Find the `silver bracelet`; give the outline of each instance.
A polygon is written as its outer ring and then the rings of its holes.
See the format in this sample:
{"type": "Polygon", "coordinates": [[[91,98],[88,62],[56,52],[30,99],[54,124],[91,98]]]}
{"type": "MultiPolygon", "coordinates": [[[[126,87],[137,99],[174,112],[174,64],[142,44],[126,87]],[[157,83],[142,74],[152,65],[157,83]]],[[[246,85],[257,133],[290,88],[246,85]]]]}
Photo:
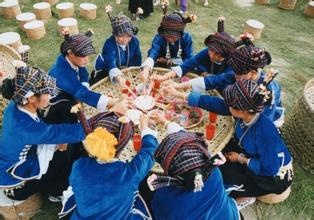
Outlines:
{"type": "Polygon", "coordinates": [[[240,164],[243,164],[243,159],[244,155],[245,154],[241,153],[239,154],[237,159],[240,164]]]}

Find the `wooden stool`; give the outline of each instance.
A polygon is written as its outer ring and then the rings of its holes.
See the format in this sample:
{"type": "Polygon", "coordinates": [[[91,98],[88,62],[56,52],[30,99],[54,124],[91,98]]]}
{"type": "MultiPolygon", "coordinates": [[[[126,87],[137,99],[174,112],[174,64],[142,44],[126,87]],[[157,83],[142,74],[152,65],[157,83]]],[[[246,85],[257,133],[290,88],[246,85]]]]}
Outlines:
{"type": "Polygon", "coordinates": [[[76,34],[80,33],[79,32],[77,21],[75,18],[64,18],[58,21],[58,29],[60,34],[62,35],[62,29],[66,27],[70,28],[69,29],[70,35],[76,34]]]}
{"type": "Polygon", "coordinates": [[[60,3],[56,5],[56,7],[58,10],[59,18],[63,18],[72,17],[74,16],[74,8],[73,3],[67,2],[63,2],[65,3],[60,3]]]}
{"type": "MultiPolygon", "coordinates": [[[[15,201],[8,198],[0,198],[1,199],[0,208],[0,215],[4,215],[3,216],[6,220],[21,219],[29,219],[36,214],[39,210],[42,204],[42,200],[39,194],[36,194],[29,197],[29,198],[24,201],[15,201]],[[8,201],[3,201],[6,200],[8,201]]],[[[2,191],[0,191],[3,195],[1,197],[5,196],[4,195],[2,191]]]]}
{"type": "Polygon", "coordinates": [[[19,28],[22,30],[24,30],[24,24],[28,22],[30,22],[36,20],[36,17],[34,13],[26,12],[27,13],[22,13],[16,16],[16,20],[20,21],[19,22],[19,28]]]}
{"type": "Polygon", "coordinates": [[[261,36],[261,34],[264,28],[264,24],[263,24],[260,22],[256,20],[250,19],[251,20],[247,20],[244,26],[244,33],[247,32],[253,35],[254,39],[259,39],[261,36]]]}
{"type": "Polygon", "coordinates": [[[97,15],[97,6],[95,4],[87,3],[84,3],[80,4],[80,16],[87,18],[88,19],[92,19],[90,20],[96,19],[97,15]]]}
{"type": "Polygon", "coordinates": [[[20,7],[18,1],[4,1],[4,2],[0,4],[0,8],[1,6],[3,10],[3,14],[4,18],[9,19],[15,19],[17,15],[21,13],[20,7]]]}
{"type": "Polygon", "coordinates": [[[6,32],[2,34],[0,34],[0,43],[3,44],[7,45],[13,48],[17,51],[20,46],[22,46],[22,44],[21,39],[19,34],[15,32],[6,32]]]}
{"type": "Polygon", "coordinates": [[[37,20],[25,24],[24,26],[25,32],[26,30],[27,37],[33,40],[37,40],[42,38],[44,37],[46,33],[44,23],[41,21],[37,20]]]}
{"type": "Polygon", "coordinates": [[[255,0],[256,5],[257,4],[260,4],[265,5],[270,3],[270,0],[255,0]]]}
{"type": "Polygon", "coordinates": [[[305,15],[310,17],[314,17],[314,1],[310,1],[306,7],[304,11],[304,13],[305,15]]]}
{"type": "Polygon", "coordinates": [[[41,3],[37,3],[33,5],[33,9],[34,8],[37,19],[42,20],[48,20],[52,16],[50,4],[46,2],[39,2],[41,3]]]}
{"type": "Polygon", "coordinates": [[[285,200],[289,197],[291,191],[291,187],[288,187],[284,192],[278,195],[279,194],[270,194],[258,197],[256,198],[260,201],[264,203],[272,204],[277,203],[279,203],[285,200]]]}
{"type": "Polygon", "coordinates": [[[296,4],[297,0],[280,0],[279,6],[277,7],[287,10],[294,10],[294,8],[296,4]]]}
{"type": "Polygon", "coordinates": [[[46,2],[50,4],[51,5],[53,5],[57,3],[59,1],[57,0],[43,0],[46,2]]]}

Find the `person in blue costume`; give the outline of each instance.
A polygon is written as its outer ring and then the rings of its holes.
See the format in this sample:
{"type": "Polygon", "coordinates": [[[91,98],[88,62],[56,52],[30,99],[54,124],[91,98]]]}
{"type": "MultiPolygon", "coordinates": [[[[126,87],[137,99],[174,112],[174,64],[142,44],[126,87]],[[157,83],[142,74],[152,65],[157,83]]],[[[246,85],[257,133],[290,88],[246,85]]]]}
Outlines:
{"type": "Polygon", "coordinates": [[[16,201],[22,201],[36,193],[42,193],[50,195],[49,199],[54,199],[62,195],[62,191],[68,187],[68,178],[71,166],[65,154],[66,147],[63,143],[73,143],[84,140],[85,136],[81,123],[52,125],[44,123],[37,113],[39,109],[46,108],[51,97],[55,96],[58,92],[55,79],[49,76],[42,70],[38,68],[29,67],[24,63],[19,62],[17,65],[15,81],[15,91],[11,101],[5,109],[2,124],[2,130],[0,138],[0,193],[4,193],[10,200],[12,204],[16,201]]]}
{"type": "Polygon", "coordinates": [[[66,198],[63,203],[63,208],[59,216],[62,217],[74,210],[70,219],[153,219],[150,214],[144,201],[138,193],[138,188],[140,183],[152,168],[154,161],[153,155],[158,145],[156,137],[157,132],[148,128],[148,117],[144,115],[141,116],[140,125],[142,140],[141,150],[137,153],[133,159],[127,162],[123,162],[117,159],[133,135],[133,123],[121,123],[118,117],[112,114],[106,115],[102,114],[93,119],[90,124],[95,133],[101,133],[96,129],[103,128],[105,135],[98,134],[98,137],[88,135],[85,142],[85,147],[90,156],[81,158],[75,162],[70,177],[70,187],[64,194],[66,198]]]}
{"type": "Polygon", "coordinates": [[[160,164],[164,171],[164,175],[151,175],[147,181],[149,187],[154,193],[151,203],[151,208],[155,219],[166,219],[170,220],[179,219],[207,219],[215,220],[226,219],[230,220],[235,219],[239,219],[239,212],[235,200],[228,196],[223,185],[222,176],[217,166],[222,165],[226,160],[224,156],[220,153],[212,157],[208,151],[206,143],[202,133],[195,133],[184,130],[181,126],[174,122],[167,121],[164,116],[161,112],[150,116],[167,128],[167,135],[160,144],[154,155],[156,161],[160,164]]]}
{"type": "Polygon", "coordinates": [[[229,162],[222,166],[221,169],[225,184],[231,185],[244,186],[238,191],[232,191],[230,195],[236,198],[240,206],[249,204],[255,201],[255,197],[273,193],[280,194],[286,190],[291,185],[293,173],[292,168],[292,158],[278,131],[273,123],[263,111],[265,102],[269,96],[269,92],[266,88],[268,83],[259,84],[251,80],[241,80],[232,85],[228,86],[224,91],[224,99],[196,93],[190,93],[187,98],[189,106],[197,106],[210,111],[223,115],[231,115],[236,118],[235,133],[235,137],[227,146],[224,150],[226,156],[229,162]]]}
{"type": "MultiPolygon", "coordinates": [[[[176,89],[190,89],[194,92],[203,93],[208,90],[215,89],[221,91],[229,85],[233,84],[238,80],[246,79],[247,80],[253,80],[260,84],[270,79],[267,79],[277,73],[277,71],[273,69],[262,71],[263,68],[271,63],[271,56],[269,52],[261,48],[255,47],[248,36],[241,36],[242,39],[245,45],[233,51],[230,56],[228,63],[233,69],[235,74],[231,73],[225,73],[215,76],[199,77],[184,83],[177,83],[170,81],[166,84],[176,89]]],[[[284,109],[281,102],[281,87],[277,81],[272,80],[271,82],[267,84],[267,89],[271,92],[270,97],[265,104],[264,112],[275,125],[277,128],[281,127],[284,122],[284,109]]]]}
{"type": "Polygon", "coordinates": [[[116,100],[90,90],[89,86],[89,74],[86,67],[89,61],[89,56],[95,53],[95,49],[92,43],[92,38],[93,32],[89,30],[84,34],[82,33],[71,35],[68,30],[64,30],[64,40],[60,48],[61,53],[57,58],[55,62],[48,72],[48,74],[56,79],[57,86],[60,92],[57,96],[50,100],[51,106],[45,115],[44,120],[48,123],[73,123],[77,122],[77,118],[76,114],[71,113],[70,110],[78,101],[94,107],[102,112],[113,106],[116,100]]]}
{"type": "Polygon", "coordinates": [[[168,68],[182,64],[182,62],[192,57],[193,53],[192,37],[189,33],[184,31],[186,24],[192,22],[196,22],[196,16],[192,15],[186,18],[181,15],[180,13],[176,12],[167,15],[167,5],[163,5],[164,16],[158,29],[158,34],[154,38],[151,47],[148,52],[148,56],[141,66],[142,69],[141,74],[141,79],[144,81],[148,79],[149,73],[153,67],[161,67],[168,68]]]}
{"type": "Polygon", "coordinates": [[[225,32],[224,27],[224,22],[225,18],[221,16],[218,19],[218,26],[217,30],[214,34],[210,34],[204,41],[204,43],[207,47],[192,57],[186,60],[181,64],[177,66],[173,67],[171,71],[163,75],[157,75],[152,78],[157,79],[155,80],[163,81],[177,77],[181,77],[190,72],[195,72],[201,75],[206,75],[211,74],[218,75],[224,73],[229,74],[233,74],[232,68],[227,64],[228,58],[230,54],[240,42],[236,42],[232,36],[225,32]]]}
{"type": "Polygon", "coordinates": [[[107,13],[110,19],[112,28],[112,34],[105,42],[102,49],[101,53],[97,56],[94,67],[94,70],[91,74],[90,84],[92,85],[105,77],[109,75],[111,82],[118,82],[123,81],[123,75],[121,69],[132,66],[140,66],[142,61],[142,57],[140,49],[140,44],[138,38],[135,36],[138,32],[138,28],[134,26],[128,17],[122,14],[115,17],[111,15],[112,11],[110,6],[107,6],[107,13]]]}

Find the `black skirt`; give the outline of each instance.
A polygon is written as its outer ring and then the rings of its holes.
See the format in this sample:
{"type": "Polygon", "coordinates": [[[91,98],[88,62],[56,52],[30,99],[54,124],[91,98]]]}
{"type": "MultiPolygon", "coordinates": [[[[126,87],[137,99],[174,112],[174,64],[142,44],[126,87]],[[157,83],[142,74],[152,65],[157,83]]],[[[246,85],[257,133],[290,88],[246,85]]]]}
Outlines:
{"type": "Polygon", "coordinates": [[[128,10],[133,14],[136,14],[137,10],[139,7],[143,9],[143,17],[146,17],[150,15],[153,11],[153,1],[151,0],[129,0],[128,10]]]}
{"type": "MultiPolygon", "coordinates": [[[[276,194],[281,194],[291,185],[292,181],[288,179],[288,172],[282,180],[277,176],[260,176],[255,174],[245,165],[238,163],[234,163],[228,162],[223,165],[219,167],[222,174],[224,184],[229,185],[236,185],[238,186],[243,185],[241,191],[232,191],[229,195],[235,198],[240,197],[256,197],[265,195],[273,193],[276,194]]],[[[231,140],[227,145],[223,151],[223,153],[232,151],[240,153],[245,153],[243,149],[238,145],[236,140],[231,140]]]]}

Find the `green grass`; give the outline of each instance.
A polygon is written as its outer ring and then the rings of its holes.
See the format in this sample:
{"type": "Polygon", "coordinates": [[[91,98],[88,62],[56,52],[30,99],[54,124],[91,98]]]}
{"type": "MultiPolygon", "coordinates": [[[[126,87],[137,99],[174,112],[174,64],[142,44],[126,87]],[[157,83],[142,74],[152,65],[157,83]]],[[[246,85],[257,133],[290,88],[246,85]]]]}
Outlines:
{"type": "MultiPolygon", "coordinates": [[[[314,18],[307,18],[302,14],[308,0],[299,0],[294,11],[287,11],[277,8],[277,1],[273,0],[271,5],[266,6],[253,4],[249,7],[242,7],[235,2],[250,2],[250,0],[209,0],[209,7],[202,7],[202,4],[189,1],[189,12],[196,14],[198,18],[197,23],[188,25],[186,29],[192,34],[194,43],[195,53],[203,48],[203,41],[206,36],[216,30],[216,20],[219,15],[223,15],[227,18],[225,30],[237,37],[241,34],[244,22],[248,19],[256,19],[265,24],[265,29],[262,34],[262,38],[255,43],[259,46],[266,47],[271,53],[273,57],[273,66],[279,69],[281,73],[277,80],[281,82],[283,93],[283,103],[287,109],[287,115],[300,95],[303,87],[307,80],[314,77],[314,18]]],[[[259,219],[311,219],[314,215],[314,190],[313,183],[314,177],[306,173],[295,162],[295,176],[290,197],[282,203],[274,205],[263,204],[259,203],[254,207],[259,219]]],[[[15,31],[20,33],[23,43],[31,46],[31,64],[48,70],[59,53],[59,45],[63,41],[57,31],[57,19],[55,7],[52,7],[55,14],[53,18],[48,21],[46,25],[47,34],[43,39],[36,41],[29,40],[23,32],[18,29],[17,21],[10,21],[0,18],[0,32],[15,31]]],[[[98,5],[98,19],[91,21],[80,18],[78,14],[79,4],[85,1],[74,1],[76,13],[80,31],[86,31],[89,27],[95,31],[94,42],[98,53],[101,49],[104,41],[111,33],[111,27],[108,19],[103,9],[108,0],[89,0],[98,5]]],[[[136,22],[140,30],[138,36],[140,40],[143,57],[145,57],[150,46],[151,41],[161,20],[161,9],[157,7],[153,15],[143,20],[136,22]]],[[[54,219],[60,207],[45,202],[42,211],[33,219],[54,219]]],[[[120,5],[116,5],[111,1],[115,14],[121,11],[128,15],[127,8],[127,0],[120,5]]],[[[38,1],[25,0],[20,2],[24,12],[32,10],[32,5],[38,1]]],[[[172,0],[169,11],[173,11],[175,7],[172,0]]],[[[91,71],[95,56],[88,67],[91,71]]]]}

